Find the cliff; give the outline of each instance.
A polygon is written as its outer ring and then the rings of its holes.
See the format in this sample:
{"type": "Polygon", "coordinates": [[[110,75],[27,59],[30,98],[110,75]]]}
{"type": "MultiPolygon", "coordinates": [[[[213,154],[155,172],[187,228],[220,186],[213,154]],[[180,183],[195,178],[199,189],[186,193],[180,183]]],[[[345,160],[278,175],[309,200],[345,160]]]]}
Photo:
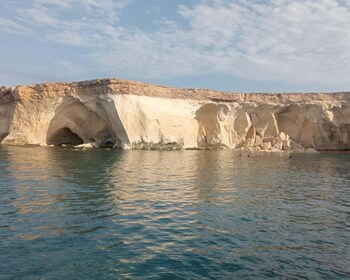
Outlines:
{"type": "Polygon", "coordinates": [[[90,143],[94,146],[103,147],[162,149],[220,148],[258,150],[305,150],[310,148],[318,150],[350,150],[350,93],[268,94],[225,93],[211,90],[183,89],[153,85],[137,82],[114,79],[105,79],[81,82],[67,83],[49,83],[26,86],[0,87],[0,143],[6,145],[77,145],[90,143]]]}

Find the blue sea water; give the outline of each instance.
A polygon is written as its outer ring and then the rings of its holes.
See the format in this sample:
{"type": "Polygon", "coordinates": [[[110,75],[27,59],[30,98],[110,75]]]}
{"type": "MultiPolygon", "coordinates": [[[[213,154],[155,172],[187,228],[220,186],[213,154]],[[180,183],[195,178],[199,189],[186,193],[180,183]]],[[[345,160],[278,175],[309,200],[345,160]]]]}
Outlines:
{"type": "Polygon", "coordinates": [[[350,153],[294,154],[291,159],[288,154],[256,153],[229,151],[144,151],[102,150],[75,151],[60,148],[0,147],[0,279],[268,279],[350,279],[350,153]]]}

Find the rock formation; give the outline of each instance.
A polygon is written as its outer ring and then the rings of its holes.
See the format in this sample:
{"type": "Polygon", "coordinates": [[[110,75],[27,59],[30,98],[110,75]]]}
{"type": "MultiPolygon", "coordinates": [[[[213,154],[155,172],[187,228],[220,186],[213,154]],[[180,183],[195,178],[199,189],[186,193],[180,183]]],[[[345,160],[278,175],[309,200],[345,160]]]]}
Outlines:
{"type": "Polygon", "coordinates": [[[88,144],[95,147],[153,149],[236,149],[285,151],[314,149],[319,150],[350,150],[350,93],[269,94],[226,93],[211,90],[183,89],[159,86],[137,82],[113,79],[105,79],[81,82],[67,83],[49,83],[26,86],[0,87],[0,143],[6,145],[75,145],[88,144]]]}

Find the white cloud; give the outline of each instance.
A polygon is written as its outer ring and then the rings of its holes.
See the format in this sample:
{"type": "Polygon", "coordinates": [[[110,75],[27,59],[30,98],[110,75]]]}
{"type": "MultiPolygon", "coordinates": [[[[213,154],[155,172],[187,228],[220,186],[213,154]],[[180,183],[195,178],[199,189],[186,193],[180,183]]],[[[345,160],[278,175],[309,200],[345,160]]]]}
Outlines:
{"type": "Polygon", "coordinates": [[[28,22],[34,25],[40,26],[44,25],[45,26],[51,26],[59,24],[59,20],[58,20],[54,17],[50,15],[50,13],[48,9],[42,6],[38,6],[38,7],[29,8],[25,9],[20,9],[19,8],[18,13],[24,20],[24,21],[28,22]]]}
{"type": "Polygon", "coordinates": [[[11,20],[5,19],[0,17],[0,32],[10,33],[24,35],[29,35],[31,32],[31,30],[22,25],[11,20]]]}
{"type": "Polygon", "coordinates": [[[215,0],[202,0],[193,5],[180,5],[177,12],[185,22],[180,24],[170,18],[160,20],[157,28],[151,31],[145,31],[142,26],[131,28],[118,26],[122,9],[132,2],[129,0],[114,1],[110,0],[67,0],[63,1],[51,0],[34,0],[33,4],[21,10],[17,15],[17,21],[5,22],[0,20],[0,27],[6,25],[12,26],[12,30],[21,30],[22,23],[30,21],[39,38],[43,38],[64,44],[88,49],[90,61],[97,71],[106,73],[110,76],[122,73],[126,76],[141,78],[165,78],[188,75],[209,74],[216,74],[228,76],[238,76],[252,80],[287,82],[297,84],[306,84],[317,83],[326,85],[349,84],[350,66],[350,5],[348,0],[279,0],[271,1],[215,0]],[[65,15],[74,10],[72,18],[68,19],[65,15]],[[47,29],[35,27],[39,24],[44,25],[47,29]],[[49,9],[53,4],[61,9],[49,9]]]}
{"type": "Polygon", "coordinates": [[[56,26],[56,27],[66,31],[66,28],[72,25],[76,25],[82,23],[88,23],[91,28],[97,22],[114,23],[119,20],[119,12],[134,0],[59,0],[33,0],[22,4],[19,8],[15,9],[17,12],[17,18],[21,21],[28,23],[35,26],[46,27],[56,26]],[[66,14],[69,13],[71,18],[67,19],[66,14]]]}
{"type": "Polygon", "coordinates": [[[192,7],[180,5],[179,12],[187,21],[188,26],[182,27],[171,25],[160,28],[152,33],[141,32],[135,33],[128,31],[122,39],[118,38],[114,44],[116,47],[109,46],[93,52],[91,56],[101,66],[111,71],[134,74],[138,72],[140,77],[155,78],[202,74],[219,74],[237,76],[252,80],[277,81],[300,84],[317,83],[330,85],[334,84],[349,83],[350,67],[350,8],[334,0],[314,1],[293,1],[287,0],[256,2],[252,1],[215,1],[204,1],[192,7]]]}
{"type": "Polygon", "coordinates": [[[63,31],[56,34],[51,34],[46,37],[46,38],[59,43],[74,46],[86,46],[87,42],[88,42],[86,37],[76,32],[67,31],[63,31]]]}
{"type": "Polygon", "coordinates": [[[79,1],[84,8],[89,12],[91,13],[95,13],[97,16],[102,17],[109,21],[113,21],[118,20],[118,12],[122,9],[124,8],[132,2],[132,0],[82,0],[84,1],[79,1]]]}
{"type": "Polygon", "coordinates": [[[59,7],[65,9],[71,8],[72,4],[72,0],[36,0],[35,3],[37,5],[43,6],[46,5],[59,7]]]}
{"type": "Polygon", "coordinates": [[[298,83],[339,83],[348,81],[345,73],[350,74],[350,64],[349,60],[350,50],[350,10],[336,1],[331,0],[319,1],[297,1],[282,0],[278,1],[251,2],[237,1],[207,1],[190,8],[181,5],[179,12],[189,20],[190,33],[196,46],[209,48],[208,57],[212,60],[214,69],[222,73],[229,74],[231,70],[236,74],[245,78],[251,79],[284,81],[298,83]],[[212,55],[217,51],[221,53],[221,56],[212,55]]]}

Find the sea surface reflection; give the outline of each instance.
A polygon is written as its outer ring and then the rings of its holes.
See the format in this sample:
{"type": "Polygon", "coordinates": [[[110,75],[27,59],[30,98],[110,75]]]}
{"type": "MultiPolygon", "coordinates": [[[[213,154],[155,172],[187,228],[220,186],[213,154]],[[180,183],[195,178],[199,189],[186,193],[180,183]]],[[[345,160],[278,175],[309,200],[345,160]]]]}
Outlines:
{"type": "Polygon", "coordinates": [[[293,279],[350,279],[350,154],[295,154],[291,159],[287,154],[261,153],[248,154],[244,152],[228,151],[142,151],[103,150],[75,151],[58,148],[12,147],[0,147],[0,279],[235,279],[263,279],[271,277],[293,279]]]}

